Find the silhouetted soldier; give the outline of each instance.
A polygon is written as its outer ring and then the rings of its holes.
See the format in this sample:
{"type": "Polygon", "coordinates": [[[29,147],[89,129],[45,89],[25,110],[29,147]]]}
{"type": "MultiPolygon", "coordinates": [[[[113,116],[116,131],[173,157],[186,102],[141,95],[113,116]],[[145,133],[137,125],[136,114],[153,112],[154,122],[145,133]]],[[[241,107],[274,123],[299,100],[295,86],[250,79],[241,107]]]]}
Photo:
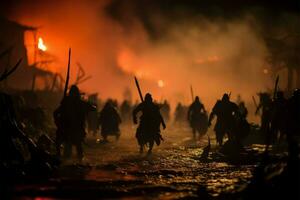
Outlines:
{"type": "Polygon", "coordinates": [[[246,138],[250,132],[250,125],[247,120],[248,110],[245,105],[244,101],[241,101],[240,99],[238,106],[238,112],[235,116],[236,123],[236,127],[235,127],[233,132],[233,136],[235,139],[237,145],[241,147],[242,145],[242,140],[246,138]]]}
{"type": "Polygon", "coordinates": [[[270,130],[271,117],[272,101],[270,95],[271,94],[265,93],[259,93],[260,101],[255,113],[255,114],[259,114],[258,113],[260,109],[262,110],[261,121],[261,132],[265,134],[269,134],[270,130]]]}
{"type": "Polygon", "coordinates": [[[294,142],[295,141],[299,142],[300,132],[300,90],[298,89],[296,89],[293,93],[292,97],[288,100],[287,105],[287,140],[289,144],[294,142]]]}
{"type": "Polygon", "coordinates": [[[130,120],[131,116],[131,104],[128,100],[124,100],[120,107],[121,116],[123,121],[124,122],[130,120]]]}
{"type": "Polygon", "coordinates": [[[174,122],[176,123],[185,121],[184,120],[185,118],[186,120],[184,108],[182,104],[180,103],[178,103],[175,109],[174,118],[174,122]]]}
{"type": "Polygon", "coordinates": [[[241,118],[246,119],[248,114],[248,109],[246,107],[244,102],[242,101],[241,100],[238,104],[238,107],[240,115],[241,118]]]}
{"type": "Polygon", "coordinates": [[[170,118],[170,105],[166,99],[161,106],[161,113],[165,121],[168,122],[170,118]]]}
{"type": "Polygon", "coordinates": [[[76,85],[72,85],[70,89],[69,95],[65,97],[62,101],[60,106],[55,110],[54,114],[54,118],[58,126],[56,140],[57,149],[57,153],[60,157],[60,145],[64,143],[64,155],[67,159],[71,156],[72,152],[72,145],[76,146],[78,160],[81,161],[83,157],[83,149],[82,144],[86,135],[85,129],[85,125],[88,112],[97,110],[96,108],[90,104],[82,100],[80,94],[78,87],[76,85]]]}
{"type": "Polygon", "coordinates": [[[96,135],[98,127],[98,115],[97,108],[98,106],[97,99],[98,101],[97,94],[93,94],[88,96],[88,102],[96,108],[96,110],[89,112],[88,111],[87,122],[88,128],[88,132],[94,134],[92,135],[96,135]]]}
{"type": "Polygon", "coordinates": [[[284,96],[284,94],[282,91],[278,91],[272,105],[271,127],[271,143],[278,142],[276,141],[281,142],[282,140],[284,135],[286,135],[287,123],[287,103],[288,103],[284,96]]]}
{"type": "Polygon", "coordinates": [[[105,105],[103,109],[101,111],[99,117],[99,124],[101,127],[101,134],[105,142],[107,142],[107,138],[109,135],[113,135],[116,136],[117,141],[119,139],[120,133],[119,124],[121,123],[121,119],[117,111],[110,101],[108,101],[105,105]]]}
{"type": "Polygon", "coordinates": [[[145,101],[139,104],[133,111],[133,121],[136,125],[137,123],[137,115],[139,112],[143,112],[140,118],[140,123],[138,127],[136,132],[136,136],[138,143],[140,146],[140,151],[142,154],[144,145],[149,144],[149,147],[148,154],[151,154],[154,143],[155,141],[157,145],[159,145],[162,139],[160,132],[160,125],[162,124],[164,130],[166,126],[162,116],[159,109],[159,106],[153,103],[152,96],[148,92],[145,96],[145,101]]]}
{"type": "Polygon", "coordinates": [[[193,133],[193,137],[195,140],[196,136],[197,131],[198,132],[200,136],[206,133],[207,129],[208,119],[207,114],[205,110],[204,106],[200,101],[199,97],[197,95],[194,101],[191,105],[188,110],[188,120],[192,129],[193,133]]]}
{"type": "Polygon", "coordinates": [[[214,106],[210,115],[208,125],[210,126],[213,119],[215,115],[217,116],[217,120],[216,124],[214,128],[216,135],[216,139],[220,147],[223,143],[223,138],[227,132],[229,140],[232,140],[234,136],[233,133],[235,127],[236,129],[236,116],[239,112],[238,107],[237,105],[229,100],[229,96],[228,94],[224,94],[222,98],[222,100],[218,100],[214,106]]]}

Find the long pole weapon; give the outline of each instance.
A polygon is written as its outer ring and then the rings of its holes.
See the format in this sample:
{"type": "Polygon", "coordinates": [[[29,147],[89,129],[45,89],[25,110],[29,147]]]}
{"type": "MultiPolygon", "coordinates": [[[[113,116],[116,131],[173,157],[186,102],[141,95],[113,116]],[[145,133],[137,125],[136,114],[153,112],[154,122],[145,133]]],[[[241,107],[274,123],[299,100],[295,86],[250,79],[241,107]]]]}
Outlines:
{"type": "Polygon", "coordinates": [[[257,110],[258,106],[258,105],[254,96],[252,96],[252,99],[254,104],[257,110]]]}
{"type": "Polygon", "coordinates": [[[190,88],[192,100],[193,103],[194,100],[194,94],[192,85],[191,84],[190,88]]]}
{"type": "Polygon", "coordinates": [[[66,79],[64,91],[64,93],[63,97],[66,97],[69,83],[70,71],[71,57],[71,48],[69,48],[68,64],[67,74],[66,79]]]}
{"type": "Polygon", "coordinates": [[[273,99],[277,98],[276,97],[276,95],[278,91],[279,78],[279,74],[276,79],[274,88],[273,99]]]}
{"type": "Polygon", "coordinates": [[[143,96],[141,91],[139,83],[137,77],[136,76],[134,77],[136,86],[138,90],[139,95],[142,102],[144,102],[143,96]]]}

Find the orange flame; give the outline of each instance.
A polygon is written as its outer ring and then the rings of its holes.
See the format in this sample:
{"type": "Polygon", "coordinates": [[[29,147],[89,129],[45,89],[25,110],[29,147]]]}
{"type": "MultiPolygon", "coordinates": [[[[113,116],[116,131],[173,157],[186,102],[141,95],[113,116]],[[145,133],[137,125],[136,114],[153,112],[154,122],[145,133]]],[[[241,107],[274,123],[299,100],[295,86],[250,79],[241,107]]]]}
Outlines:
{"type": "Polygon", "coordinates": [[[47,49],[47,48],[44,43],[42,38],[40,37],[39,36],[38,43],[38,49],[43,50],[41,51],[46,51],[47,49]]]}

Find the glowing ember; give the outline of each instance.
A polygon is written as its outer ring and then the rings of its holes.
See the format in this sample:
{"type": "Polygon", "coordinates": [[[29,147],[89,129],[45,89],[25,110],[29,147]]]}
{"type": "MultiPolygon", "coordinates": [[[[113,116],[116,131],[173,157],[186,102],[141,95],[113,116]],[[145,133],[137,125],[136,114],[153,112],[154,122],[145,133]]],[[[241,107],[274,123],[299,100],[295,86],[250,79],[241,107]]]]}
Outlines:
{"type": "Polygon", "coordinates": [[[160,88],[164,87],[165,84],[163,80],[158,80],[158,85],[160,88]]]}
{"type": "Polygon", "coordinates": [[[44,43],[42,38],[40,37],[39,36],[38,43],[38,49],[43,50],[41,51],[46,51],[47,49],[47,48],[44,43]]]}

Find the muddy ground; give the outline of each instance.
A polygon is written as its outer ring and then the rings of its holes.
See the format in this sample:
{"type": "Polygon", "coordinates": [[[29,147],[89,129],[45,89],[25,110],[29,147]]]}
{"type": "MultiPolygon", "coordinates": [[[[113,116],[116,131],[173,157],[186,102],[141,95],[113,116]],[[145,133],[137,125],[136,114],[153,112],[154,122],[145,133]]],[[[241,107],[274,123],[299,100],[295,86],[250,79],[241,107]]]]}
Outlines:
{"type": "Polygon", "coordinates": [[[85,158],[83,163],[77,163],[75,152],[74,159],[65,161],[59,169],[54,172],[54,174],[47,178],[33,178],[20,182],[15,186],[14,193],[14,199],[43,199],[47,200],[62,199],[101,199],[101,198],[112,199],[188,199],[202,197],[202,199],[217,198],[220,194],[229,193],[235,193],[248,183],[252,176],[253,169],[257,164],[259,160],[259,156],[265,146],[261,145],[251,145],[247,147],[242,158],[239,163],[231,163],[220,153],[215,145],[214,134],[212,130],[208,130],[211,138],[212,150],[209,155],[208,160],[201,160],[200,155],[207,144],[208,140],[205,135],[201,140],[194,141],[192,138],[191,130],[185,125],[169,127],[163,133],[164,141],[159,147],[155,146],[152,156],[139,153],[137,144],[134,135],[135,127],[129,125],[122,128],[122,134],[119,141],[115,141],[114,137],[109,137],[110,143],[103,143],[96,140],[101,136],[88,135],[85,145],[85,158]]]}

